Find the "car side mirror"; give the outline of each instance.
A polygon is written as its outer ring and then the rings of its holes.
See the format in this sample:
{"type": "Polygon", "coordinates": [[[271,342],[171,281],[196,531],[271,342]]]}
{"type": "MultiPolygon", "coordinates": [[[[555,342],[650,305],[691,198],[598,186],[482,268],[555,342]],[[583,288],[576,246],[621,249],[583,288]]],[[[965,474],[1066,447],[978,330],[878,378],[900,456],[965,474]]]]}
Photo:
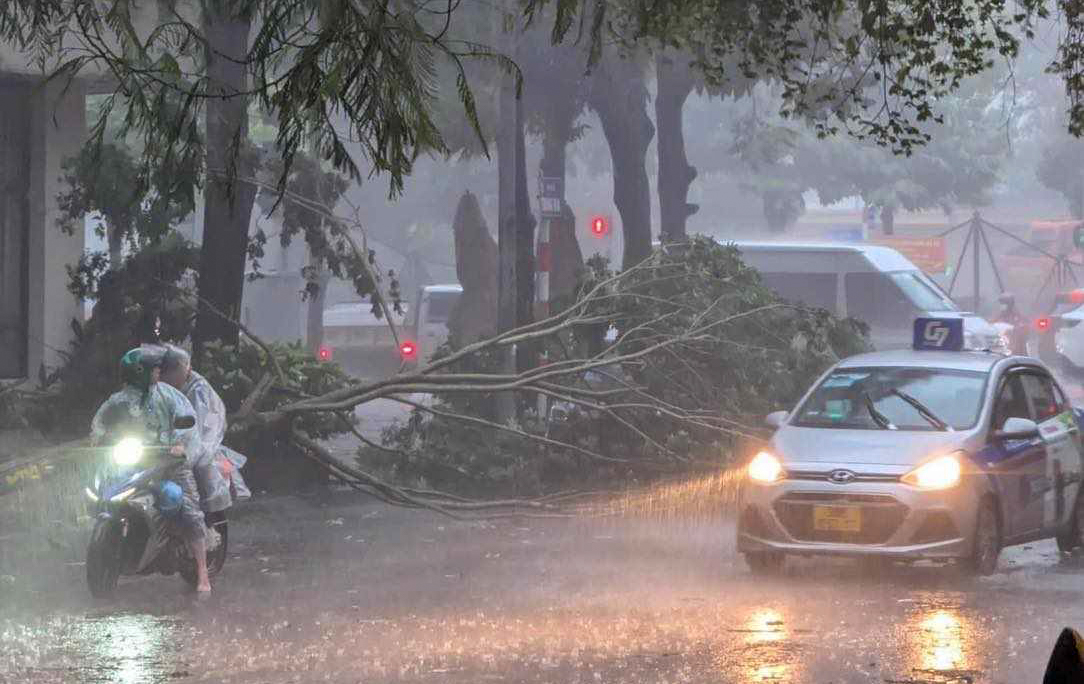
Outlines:
{"type": "Polygon", "coordinates": [[[776,411],[767,415],[764,420],[766,425],[772,428],[779,428],[784,424],[788,415],[788,411],[776,411]]]}
{"type": "Polygon", "coordinates": [[[180,416],[174,419],[173,425],[174,429],[183,430],[193,428],[196,423],[195,417],[191,416],[180,416]]]}
{"type": "Polygon", "coordinates": [[[1033,420],[1016,417],[1011,417],[1006,420],[1002,428],[995,432],[995,438],[1002,440],[1016,440],[1031,439],[1040,435],[1038,426],[1033,420]]]}

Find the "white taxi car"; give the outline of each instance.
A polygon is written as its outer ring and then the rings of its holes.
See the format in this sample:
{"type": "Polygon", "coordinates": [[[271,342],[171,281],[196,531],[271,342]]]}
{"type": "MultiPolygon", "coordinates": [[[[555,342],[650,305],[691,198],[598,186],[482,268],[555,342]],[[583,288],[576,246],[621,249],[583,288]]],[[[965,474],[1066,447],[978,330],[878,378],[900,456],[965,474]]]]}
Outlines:
{"type": "Polygon", "coordinates": [[[767,420],[777,429],[766,448],[749,461],[743,486],[737,545],[754,571],[778,570],[789,555],[838,555],[911,561],[925,559],[961,562],[981,575],[995,572],[1001,548],[1053,536],[1064,552],[1084,544],[1084,509],[1080,495],[1082,466],[1081,413],[1073,409],[1047,367],[1036,359],[962,350],[963,332],[958,319],[917,319],[914,350],[864,354],[845,359],[826,372],[791,412],[772,413],[767,420]]]}

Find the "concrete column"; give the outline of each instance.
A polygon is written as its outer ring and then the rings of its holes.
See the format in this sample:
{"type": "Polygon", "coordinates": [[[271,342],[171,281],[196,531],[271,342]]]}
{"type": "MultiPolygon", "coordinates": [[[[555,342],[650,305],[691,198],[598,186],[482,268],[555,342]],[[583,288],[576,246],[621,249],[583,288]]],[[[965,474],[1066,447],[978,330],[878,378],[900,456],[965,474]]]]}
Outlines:
{"type": "Polygon", "coordinates": [[[48,371],[63,364],[62,352],[68,351],[73,337],[71,320],[83,321],[83,309],[68,290],[67,266],[77,263],[85,248],[85,236],[81,225],[69,236],[61,230],[57,197],[63,188],[61,165],[64,160],[77,154],[86,139],[85,88],[80,82],[67,83],[63,78],[36,86],[27,104],[32,112],[30,149],[29,189],[28,368],[31,379],[35,381],[42,364],[48,371]]]}

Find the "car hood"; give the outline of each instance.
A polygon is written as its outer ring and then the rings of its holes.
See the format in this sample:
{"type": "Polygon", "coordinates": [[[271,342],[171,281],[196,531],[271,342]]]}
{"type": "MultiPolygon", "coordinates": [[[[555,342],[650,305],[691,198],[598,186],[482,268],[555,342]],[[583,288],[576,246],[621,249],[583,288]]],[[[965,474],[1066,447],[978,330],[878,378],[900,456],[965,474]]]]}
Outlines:
{"type": "Polygon", "coordinates": [[[956,432],[924,431],[862,430],[799,427],[786,425],[778,430],[772,439],[772,449],[785,465],[793,468],[807,463],[815,470],[820,464],[827,468],[847,468],[853,466],[899,466],[905,470],[918,464],[932,456],[962,448],[971,433],[963,431],[956,432]]]}

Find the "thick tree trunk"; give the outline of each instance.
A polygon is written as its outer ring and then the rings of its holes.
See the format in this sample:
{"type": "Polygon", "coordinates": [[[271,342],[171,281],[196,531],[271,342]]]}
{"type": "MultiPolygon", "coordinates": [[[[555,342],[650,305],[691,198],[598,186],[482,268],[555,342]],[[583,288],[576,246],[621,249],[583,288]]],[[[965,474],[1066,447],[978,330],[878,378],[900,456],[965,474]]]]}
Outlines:
{"type": "Polygon", "coordinates": [[[614,200],[621,217],[624,240],[623,268],[628,268],[649,257],[652,248],[650,187],[645,165],[646,152],[656,130],[647,113],[648,94],[642,67],[634,61],[615,59],[610,60],[595,73],[590,94],[590,105],[599,115],[612,157],[614,185],[614,200]]]}
{"type": "MultiPolygon", "coordinates": [[[[557,219],[550,219],[550,230],[549,239],[551,255],[549,277],[549,301],[554,301],[573,292],[578,277],[584,266],[582,253],[576,234],[575,216],[567,202],[562,202],[562,216],[557,219]]],[[[566,149],[571,128],[571,122],[567,128],[551,127],[546,133],[543,140],[543,157],[540,164],[543,177],[560,178],[563,186],[566,175],[566,149]]]]}
{"type": "Polygon", "coordinates": [[[658,174],[657,181],[661,220],[660,236],[663,241],[681,241],[687,236],[686,225],[687,218],[698,211],[698,206],[687,202],[688,190],[698,171],[688,163],[683,130],[683,107],[694,86],[693,74],[687,60],[679,57],[673,59],[661,54],[656,59],[658,91],[655,103],[656,123],[658,130],[658,174]]]}
{"type": "MultiPolygon", "coordinates": [[[[200,297],[226,315],[239,320],[244,280],[250,219],[256,192],[255,185],[228,178],[230,169],[235,169],[237,177],[252,176],[253,168],[247,149],[248,130],[247,97],[239,94],[247,89],[247,72],[243,63],[249,41],[251,19],[233,15],[234,2],[206,3],[202,29],[208,40],[207,74],[211,91],[221,96],[207,100],[207,153],[208,181],[205,193],[205,209],[199,285],[200,297]]],[[[198,356],[204,343],[216,340],[235,345],[239,334],[237,327],[201,303],[194,335],[194,345],[198,356]]]]}

